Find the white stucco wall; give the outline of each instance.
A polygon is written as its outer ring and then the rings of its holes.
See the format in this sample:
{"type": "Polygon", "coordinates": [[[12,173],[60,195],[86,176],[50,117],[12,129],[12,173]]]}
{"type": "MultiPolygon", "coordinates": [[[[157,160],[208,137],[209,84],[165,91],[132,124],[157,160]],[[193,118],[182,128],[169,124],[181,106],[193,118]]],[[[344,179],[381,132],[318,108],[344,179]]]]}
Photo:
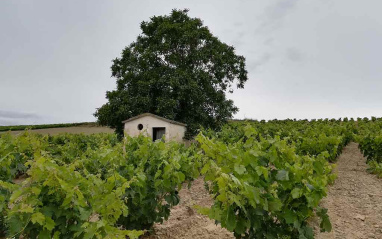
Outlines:
{"type": "Polygon", "coordinates": [[[153,136],[153,127],[165,127],[166,129],[165,135],[166,141],[170,140],[174,140],[179,142],[183,142],[183,138],[186,131],[186,127],[168,122],[151,116],[145,116],[125,123],[124,128],[125,133],[131,136],[137,136],[141,133],[145,133],[152,138],[153,136]],[[143,129],[139,131],[138,127],[139,123],[143,125],[143,129]]]}

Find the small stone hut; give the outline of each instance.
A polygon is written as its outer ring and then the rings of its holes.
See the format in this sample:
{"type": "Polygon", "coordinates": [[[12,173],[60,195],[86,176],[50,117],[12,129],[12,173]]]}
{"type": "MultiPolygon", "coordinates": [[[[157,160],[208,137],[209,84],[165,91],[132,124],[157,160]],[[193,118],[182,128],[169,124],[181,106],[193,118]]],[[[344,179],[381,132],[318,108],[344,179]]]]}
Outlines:
{"type": "Polygon", "coordinates": [[[130,118],[122,122],[124,125],[124,130],[127,135],[133,136],[137,136],[142,133],[146,133],[149,136],[155,141],[162,138],[164,135],[166,141],[173,140],[178,142],[182,142],[186,131],[186,124],[171,120],[149,113],[146,113],[130,118]]]}

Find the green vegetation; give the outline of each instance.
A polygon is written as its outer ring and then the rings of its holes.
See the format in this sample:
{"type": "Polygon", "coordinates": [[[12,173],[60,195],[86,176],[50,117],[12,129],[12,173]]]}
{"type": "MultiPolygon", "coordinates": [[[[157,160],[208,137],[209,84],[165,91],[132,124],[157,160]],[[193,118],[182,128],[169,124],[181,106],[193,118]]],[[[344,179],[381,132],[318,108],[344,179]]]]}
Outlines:
{"type": "Polygon", "coordinates": [[[8,236],[23,236],[29,238],[123,238],[127,235],[131,238],[135,238],[151,227],[155,222],[161,222],[169,216],[170,208],[179,202],[178,191],[184,183],[198,176],[202,158],[194,152],[195,148],[173,143],[155,142],[146,137],[128,138],[123,142],[118,142],[116,136],[111,134],[102,134],[89,136],[77,135],[41,136],[27,132],[15,138],[7,134],[0,136],[0,170],[2,168],[0,185],[1,195],[0,199],[1,221],[8,236]],[[20,184],[13,183],[15,178],[26,173],[27,179],[20,184]]]}
{"type": "Polygon", "coordinates": [[[66,134],[54,136],[44,136],[27,132],[17,136],[0,134],[0,228],[10,237],[21,238],[103,238],[136,238],[151,229],[154,223],[161,223],[168,218],[171,208],[179,203],[178,191],[187,183],[203,174],[208,191],[215,200],[211,208],[198,207],[199,212],[207,215],[239,238],[314,238],[313,231],[306,222],[316,214],[321,220],[321,230],[330,231],[332,227],[326,209],[318,206],[322,198],[326,196],[328,187],[337,177],[333,174],[334,162],[346,144],[353,140],[357,141],[370,166],[370,171],[380,175],[381,165],[381,138],[382,120],[374,118],[353,120],[286,120],[229,122],[220,131],[204,130],[196,138],[196,144],[189,147],[173,142],[153,141],[143,136],[132,138],[128,137],[121,141],[113,134],[76,135],[66,134]]]}
{"type": "MultiPolygon", "coordinates": [[[[200,211],[220,222],[222,226],[235,233],[236,237],[261,238],[276,238],[284,235],[297,236],[312,238],[312,229],[307,226],[306,220],[313,215],[313,211],[324,212],[317,206],[322,197],[326,196],[326,186],[333,181],[336,175],[331,174],[333,167],[326,160],[326,153],[317,157],[301,156],[297,155],[294,147],[288,146],[287,140],[282,140],[277,137],[265,139],[255,140],[256,133],[252,130],[247,134],[250,138],[246,140],[241,140],[237,143],[226,145],[220,142],[199,136],[198,140],[206,155],[209,159],[202,171],[206,175],[206,180],[211,182],[210,192],[214,195],[215,202],[212,208],[200,211]]],[[[323,229],[330,231],[331,226],[326,213],[322,213],[323,229]]]]}
{"type": "Polygon", "coordinates": [[[321,218],[321,229],[325,231],[331,231],[331,226],[326,210],[318,206],[321,199],[326,195],[328,185],[334,181],[335,176],[332,172],[333,166],[328,162],[333,162],[340,153],[342,149],[352,138],[352,125],[343,125],[337,121],[297,121],[289,120],[281,121],[275,120],[266,123],[256,121],[244,122],[234,122],[225,126],[221,132],[208,131],[205,135],[199,135],[197,139],[207,159],[201,172],[210,184],[209,190],[215,200],[212,208],[201,208],[199,211],[220,222],[222,226],[233,232],[237,238],[280,238],[287,235],[293,238],[313,238],[313,232],[306,221],[315,214],[321,218]]]}
{"type": "Polygon", "coordinates": [[[29,129],[38,129],[57,128],[71,127],[84,126],[98,126],[98,124],[94,122],[83,122],[79,123],[69,123],[53,124],[33,125],[25,125],[5,126],[0,126],[0,132],[5,131],[17,131],[29,129]]]}
{"type": "Polygon", "coordinates": [[[371,173],[375,174],[379,177],[382,178],[382,163],[379,163],[375,161],[371,161],[368,163],[369,167],[368,171],[371,173]]]}
{"type": "Polygon", "coordinates": [[[143,113],[152,113],[173,120],[187,124],[186,137],[195,136],[199,127],[218,129],[239,110],[231,100],[227,99],[226,93],[232,93],[235,88],[243,88],[247,78],[246,66],[244,57],[236,54],[235,48],[220,41],[203,23],[201,19],[188,17],[188,10],[174,10],[168,15],[151,17],[149,21],[140,24],[141,32],[137,39],[123,50],[120,57],[115,59],[111,67],[112,75],[116,80],[116,90],[106,92],[107,103],[101,106],[95,113],[99,123],[115,129],[118,134],[123,135],[123,126],[122,121],[143,113]]]}
{"type": "Polygon", "coordinates": [[[372,118],[372,121],[364,120],[359,122],[359,135],[358,140],[360,149],[366,158],[369,166],[369,172],[373,173],[382,178],[382,130],[381,132],[382,126],[382,120],[380,119],[372,118]]]}

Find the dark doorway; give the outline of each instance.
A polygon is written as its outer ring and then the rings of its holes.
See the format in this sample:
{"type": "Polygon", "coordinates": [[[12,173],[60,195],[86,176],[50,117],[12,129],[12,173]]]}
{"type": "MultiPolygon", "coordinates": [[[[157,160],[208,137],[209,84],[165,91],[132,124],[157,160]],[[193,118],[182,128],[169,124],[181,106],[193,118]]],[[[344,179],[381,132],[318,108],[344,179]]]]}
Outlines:
{"type": "Polygon", "coordinates": [[[165,134],[166,128],[164,127],[153,127],[153,141],[155,141],[159,139],[163,139],[162,138],[165,134]]]}

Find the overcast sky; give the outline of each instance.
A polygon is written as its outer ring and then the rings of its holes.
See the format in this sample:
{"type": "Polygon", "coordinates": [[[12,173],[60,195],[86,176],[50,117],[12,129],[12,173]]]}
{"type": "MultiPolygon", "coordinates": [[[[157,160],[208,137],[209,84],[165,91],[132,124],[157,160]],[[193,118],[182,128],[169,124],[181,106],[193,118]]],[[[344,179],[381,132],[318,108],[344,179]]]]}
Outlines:
{"type": "Polygon", "coordinates": [[[83,1],[38,1],[10,1],[2,0],[0,6],[0,125],[94,121],[93,112],[106,102],[105,92],[115,88],[115,79],[111,78],[110,67],[113,59],[119,56],[123,48],[135,40],[140,31],[140,22],[149,20],[150,16],[169,14],[173,8],[189,8],[191,17],[199,17],[220,40],[236,48],[238,54],[246,56],[249,78],[244,90],[236,90],[230,97],[241,110],[234,118],[246,118],[263,119],[347,117],[382,116],[382,0],[316,0],[312,1],[294,0],[220,0],[126,1],[83,1]]]}

